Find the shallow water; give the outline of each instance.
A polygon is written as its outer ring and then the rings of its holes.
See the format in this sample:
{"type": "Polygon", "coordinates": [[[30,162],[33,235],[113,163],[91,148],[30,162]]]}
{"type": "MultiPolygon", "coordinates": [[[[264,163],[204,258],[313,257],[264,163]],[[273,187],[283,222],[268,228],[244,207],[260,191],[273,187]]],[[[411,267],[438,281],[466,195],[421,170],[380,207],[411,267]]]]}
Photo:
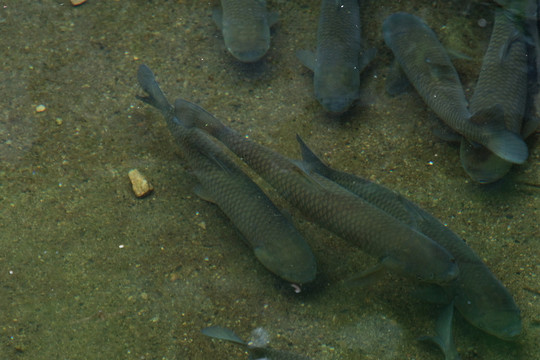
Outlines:
{"type": "Polygon", "coordinates": [[[192,190],[196,183],[158,112],[134,99],[140,93],[135,74],[141,62],[151,67],[170,100],[180,97],[196,102],[247,136],[295,159],[300,156],[294,133],[300,134],[312,149],[335,168],[351,172],[395,189],[434,214],[467,241],[514,296],[523,314],[524,333],[516,343],[506,343],[480,332],[458,315],[455,322],[456,343],[463,359],[540,359],[539,203],[540,151],[537,134],[528,139],[531,156],[525,165],[517,166],[499,183],[486,187],[472,183],[459,163],[459,147],[437,139],[431,132],[430,115],[421,99],[413,92],[392,99],[383,90],[392,58],[379,31],[384,18],[395,11],[409,11],[424,18],[446,46],[474,58],[454,61],[469,96],[472,91],[490,35],[491,9],[464,1],[436,1],[394,2],[390,5],[375,0],[362,2],[363,36],[379,53],[363,75],[361,101],[341,120],[327,116],[313,96],[312,76],[294,56],[297,49],[314,48],[319,4],[311,1],[271,1],[268,8],[280,12],[280,21],[274,28],[271,49],[263,61],[254,65],[239,64],[228,53],[210,15],[217,2],[185,1],[90,1],[77,8],[66,2],[47,0],[24,2],[6,1],[0,9],[0,89],[0,339],[0,359],[218,359],[247,358],[242,347],[206,338],[199,330],[210,325],[228,326],[244,339],[255,327],[263,327],[272,335],[270,346],[322,359],[442,359],[439,350],[415,339],[432,331],[439,308],[410,296],[412,285],[395,275],[386,275],[381,282],[364,287],[350,287],[341,282],[373,265],[375,261],[342,240],[302,218],[297,212],[278,200],[291,214],[317,256],[319,271],[317,283],[298,294],[262,267],[218,208],[196,197],[192,190]],[[156,186],[153,194],[143,199],[134,198],[126,173],[136,167],[156,186]],[[488,20],[487,27],[478,26],[480,19],[488,20]],[[40,103],[47,110],[35,112],[40,103]]]}

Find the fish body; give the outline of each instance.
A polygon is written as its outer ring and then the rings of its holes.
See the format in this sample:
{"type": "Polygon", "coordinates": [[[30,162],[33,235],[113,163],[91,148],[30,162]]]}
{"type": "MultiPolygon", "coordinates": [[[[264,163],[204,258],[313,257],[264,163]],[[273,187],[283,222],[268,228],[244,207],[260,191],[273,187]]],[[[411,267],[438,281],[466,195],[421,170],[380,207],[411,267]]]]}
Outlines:
{"type": "MultiPolygon", "coordinates": [[[[470,100],[470,111],[474,113],[492,107],[494,103],[500,105],[504,115],[504,123],[507,130],[516,134],[521,134],[527,95],[527,87],[528,65],[526,40],[523,30],[525,25],[520,18],[513,16],[509,11],[502,8],[496,8],[494,24],[488,48],[484,57],[480,73],[473,96],[470,100]]],[[[461,139],[460,155],[462,164],[467,173],[476,181],[482,183],[490,183],[501,178],[510,170],[512,163],[504,160],[494,154],[483,146],[472,143],[466,139],[461,139]]]]}
{"type": "Polygon", "coordinates": [[[223,143],[280,193],[288,201],[310,219],[358,246],[365,252],[379,259],[383,266],[419,280],[438,283],[444,283],[456,277],[458,270],[451,255],[444,249],[430,239],[398,221],[389,215],[338,185],[321,176],[317,178],[309,176],[293,162],[276,152],[248,140],[224,125],[203,109],[187,101],[179,99],[175,102],[176,115],[183,121],[205,130],[223,143]]]}
{"type": "Polygon", "coordinates": [[[467,107],[467,102],[458,75],[447,54],[434,33],[421,19],[413,15],[405,13],[396,13],[388,17],[383,24],[383,34],[385,42],[393,52],[397,61],[410,81],[424,101],[448,126],[469,140],[483,145],[500,157],[512,163],[524,163],[528,156],[528,149],[521,136],[506,129],[502,112],[501,106],[497,105],[471,115],[467,107]]]}
{"type": "Polygon", "coordinates": [[[326,165],[298,138],[301,148],[306,171],[320,175],[338,184],[377,207],[383,210],[400,221],[425,235],[439,244],[453,255],[459,268],[459,273],[456,279],[442,286],[458,310],[470,323],[488,333],[506,340],[512,340],[521,333],[521,323],[520,312],[511,295],[501,282],[496,278],[478,256],[463,240],[437,219],[401,195],[387,188],[354,175],[335,170],[326,165]]]}
{"type": "Polygon", "coordinates": [[[374,55],[374,51],[369,51],[361,57],[361,31],[360,12],[358,0],[322,0],[317,33],[317,46],[316,53],[304,50],[296,52],[299,59],[314,72],[314,90],[316,98],[328,112],[337,114],[345,112],[359,96],[360,86],[360,73],[374,55]]]}
{"type": "Polygon", "coordinates": [[[266,0],[221,0],[221,9],[215,9],[213,17],[215,22],[222,31],[226,47],[231,54],[237,59],[243,62],[255,62],[262,58],[266,53],[270,46],[270,28],[277,20],[277,14],[268,12],[266,6],[266,0]]]}
{"type": "Polygon", "coordinates": [[[174,115],[174,107],[170,105],[158,86],[150,69],[143,64],[139,69],[138,76],[139,82],[150,97],[140,99],[160,109],[165,117],[170,131],[181,148],[193,172],[200,183],[198,194],[203,198],[217,204],[238,229],[246,241],[252,248],[259,261],[269,270],[287,281],[303,284],[314,280],[316,273],[316,262],[309,246],[291,223],[273,204],[259,187],[231,160],[220,146],[207,133],[195,128],[188,128],[174,115]]]}

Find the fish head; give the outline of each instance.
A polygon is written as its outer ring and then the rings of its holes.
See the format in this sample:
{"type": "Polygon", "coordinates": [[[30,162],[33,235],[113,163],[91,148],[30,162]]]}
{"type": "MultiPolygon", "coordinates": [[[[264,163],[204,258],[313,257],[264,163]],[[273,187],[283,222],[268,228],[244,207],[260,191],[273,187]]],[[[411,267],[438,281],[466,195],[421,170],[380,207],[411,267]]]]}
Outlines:
{"type": "Polygon", "coordinates": [[[442,247],[430,239],[419,234],[418,236],[419,246],[415,246],[415,242],[411,242],[407,248],[389,255],[382,259],[383,265],[407,276],[422,282],[441,284],[445,284],[456,278],[459,273],[459,269],[453,256],[442,247]]]}
{"type": "Polygon", "coordinates": [[[315,259],[311,251],[307,245],[297,244],[294,242],[285,241],[281,242],[277,241],[276,242],[257,247],[254,250],[255,255],[260,262],[270,271],[286,281],[296,284],[304,284],[312,282],[315,278],[316,274],[316,264],[315,259]],[[286,244],[286,246],[280,246],[280,244],[286,244]]]}
{"type": "Polygon", "coordinates": [[[360,85],[359,70],[355,67],[339,69],[328,68],[323,74],[321,70],[315,74],[314,81],[315,96],[324,109],[330,113],[338,115],[344,113],[350,108],[354,101],[359,98],[359,91],[360,85]]]}
{"type": "Polygon", "coordinates": [[[255,62],[261,59],[269,49],[270,45],[270,35],[268,25],[264,29],[264,24],[248,24],[245,26],[238,26],[238,24],[230,24],[224,23],[223,32],[224,39],[227,50],[238,60],[245,63],[255,62]]]}
{"type": "Polygon", "coordinates": [[[333,97],[329,98],[323,98],[317,99],[328,113],[339,115],[347,111],[352,104],[355,99],[340,97],[333,97]]]}
{"type": "Polygon", "coordinates": [[[454,302],[456,307],[466,320],[478,328],[489,334],[504,340],[515,340],[522,331],[522,324],[520,311],[509,292],[491,273],[486,274],[492,278],[487,280],[481,271],[467,271],[467,275],[460,278],[459,285],[456,289],[456,293],[454,302]]]}

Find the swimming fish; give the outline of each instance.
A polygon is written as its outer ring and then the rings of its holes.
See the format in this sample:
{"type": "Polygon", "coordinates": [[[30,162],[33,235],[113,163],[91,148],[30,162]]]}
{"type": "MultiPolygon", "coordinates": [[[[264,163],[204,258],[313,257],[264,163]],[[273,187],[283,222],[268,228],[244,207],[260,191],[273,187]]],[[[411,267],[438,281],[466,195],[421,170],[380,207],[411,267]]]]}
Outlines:
{"type": "MultiPolygon", "coordinates": [[[[492,33],[488,48],[484,57],[480,73],[473,96],[470,100],[470,111],[474,113],[491,107],[495,104],[500,104],[504,117],[504,122],[506,129],[516,134],[528,135],[522,133],[522,124],[526,106],[528,66],[526,38],[524,31],[525,25],[522,18],[516,16],[511,12],[502,8],[495,8],[495,18],[492,33]]],[[[494,154],[483,146],[472,143],[466,139],[461,140],[460,156],[462,165],[471,178],[480,183],[491,183],[501,178],[510,170],[512,163],[504,160],[494,154]]],[[[521,1],[522,6],[526,2],[521,1]]]]}
{"type": "Polygon", "coordinates": [[[467,102],[458,75],[447,54],[434,33],[421,19],[413,15],[405,13],[396,13],[386,18],[383,24],[383,35],[386,44],[393,52],[397,61],[410,81],[426,104],[451,128],[469,140],[481,144],[506,161],[520,164],[526,161],[528,154],[528,148],[520,135],[506,129],[503,112],[500,105],[495,105],[490,108],[479,111],[471,115],[467,107],[467,102]]]}
{"type": "Polygon", "coordinates": [[[384,267],[422,281],[438,283],[443,283],[454,279],[459,271],[452,256],[443,248],[430,239],[398,221],[386,213],[343,188],[321,176],[315,178],[306,174],[302,169],[289,159],[265,147],[252,142],[224,125],[220,121],[200,107],[185,100],[179,99],[175,102],[176,115],[182,122],[205,130],[224,144],[272,186],[290,203],[297,208],[307,217],[338,235],[360,247],[363,251],[377,258],[384,267]]]}
{"type": "Polygon", "coordinates": [[[454,256],[459,269],[459,273],[456,279],[441,285],[448,297],[449,301],[454,301],[455,306],[467,321],[485,332],[505,340],[515,339],[521,332],[522,327],[519,309],[508,291],[470,247],[457,235],[433,216],[401,195],[385,187],[361,178],[355,175],[332,169],[321,161],[307,146],[300,137],[297,137],[301,148],[304,168],[308,174],[315,173],[335,182],[360,197],[394,217],[404,224],[418,231],[439,244],[454,256]]]}
{"type": "Polygon", "coordinates": [[[193,172],[201,184],[196,192],[204,199],[216,203],[238,229],[253,250],[257,258],[266,268],[286,281],[301,284],[313,281],[316,274],[316,264],[314,256],[309,246],[286,216],[281,213],[259,187],[233,162],[219,145],[207,134],[199,129],[186,127],[182,121],[175,116],[175,109],[167,100],[158,85],[151,70],[146,65],[140,65],[138,72],[139,83],[148,96],[139,99],[157,108],[164,115],[171,133],[182,150],[193,172]]]}
{"type": "Polygon", "coordinates": [[[297,56],[303,64],[314,72],[314,90],[316,98],[329,113],[339,114],[345,112],[360,95],[360,74],[375,55],[375,49],[369,49],[362,53],[360,12],[358,0],[322,0],[317,33],[317,46],[316,53],[304,50],[297,51],[297,56]]]}
{"type": "Polygon", "coordinates": [[[213,14],[213,18],[218,27],[222,32],[225,44],[228,51],[237,59],[243,62],[255,62],[262,58],[266,53],[270,47],[270,28],[278,19],[277,13],[268,13],[265,0],[221,0],[221,8],[216,9],[213,14]]]}
{"type": "Polygon", "coordinates": [[[274,349],[267,346],[269,342],[269,334],[262,328],[257,328],[252,331],[252,339],[248,342],[246,342],[239,337],[230,329],[219,326],[212,326],[200,330],[203,334],[209,337],[236,343],[242,345],[247,349],[251,359],[264,360],[262,359],[277,360],[309,360],[308,357],[285,351],[274,349]]]}

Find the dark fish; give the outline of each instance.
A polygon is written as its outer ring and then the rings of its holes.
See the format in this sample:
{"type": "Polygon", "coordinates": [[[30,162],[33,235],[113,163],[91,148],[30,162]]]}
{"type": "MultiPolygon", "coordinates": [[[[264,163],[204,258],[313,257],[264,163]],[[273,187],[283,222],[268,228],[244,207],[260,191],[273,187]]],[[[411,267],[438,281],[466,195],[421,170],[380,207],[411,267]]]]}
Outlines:
{"type": "Polygon", "coordinates": [[[265,147],[250,141],[226,126],[203,109],[189,102],[180,99],[175,102],[176,116],[187,124],[191,124],[205,130],[222,142],[279,192],[288,201],[311,219],[347,240],[351,241],[367,253],[379,259],[383,266],[423,281],[443,283],[455,278],[459,272],[451,255],[438,244],[365,201],[338,185],[321,176],[317,177],[308,176],[301,168],[285,157],[265,147]]]}
{"type": "Polygon", "coordinates": [[[517,163],[524,163],[528,156],[528,149],[521,136],[506,129],[501,107],[497,105],[471,115],[467,107],[467,102],[458,75],[447,54],[434,33],[419,17],[405,13],[396,13],[388,17],[383,23],[383,34],[386,43],[394,53],[396,59],[411,83],[428,106],[451,128],[469,140],[483,145],[500,157],[508,162],[517,163]]]}
{"type": "Polygon", "coordinates": [[[306,171],[310,173],[316,173],[340,185],[414,229],[438,243],[453,255],[459,268],[459,274],[455,280],[442,285],[449,298],[464,317],[472,324],[490,334],[506,340],[513,339],[521,333],[521,323],[520,312],[511,295],[499,280],[498,281],[483,262],[463,240],[434,217],[416,205],[399,194],[387,188],[354,175],[332,169],[323,163],[306,145],[298,136],[306,171]]]}
{"type": "Polygon", "coordinates": [[[300,284],[310,282],[315,279],[316,265],[314,257],[309,246],[291,223],[273,204],[259,187],[233,162],[216,142],[204,132],[195,128],[188,128],[175,115],[174,107],[170,105],[158,85],[150,69],[146,65],[141,65],[138,72],[138,79],[141,86],[149,96],[139,99],[155,107],[163,113],[167,122],[169,129],[182,149],[189,164],[200,183],[200,188],[197,192],[203,198],[217,204],[239,230],[253,250],[257,258],[267,269],[287,281],[300,284]]]}
{"type": "Polygon", "coordinates": [[[221,8],[214,11],[213,18],[217,25],[222,31],[226,47],[234,57],[243,62],[255,62],[264,56],[270,47],[270,27],[277,21],[278,17],[276,13],[268,13],[265,0],[221,0],[221,8]]]}
{"type": "Polygon", "coordinates": [[[362,54],[360,13],[358,0],[322,0],[317,35],[317,48],[316,53],[303,50],[297,52],[298,57],[304,65],[314,72],[314,90],[316,98],[327,111],[338,114],[346,111],[359,96],[360,84],[360,74],[375,55],[375,50],[371,49],[362,54]]]}
{"type": "Polygon", "coordinates": [[[255,359],[260,360],[264,359],[273,360],[308,360],[311,358],[308,357],[285,351],[274,349],[267,346],[269,336],[263,328],[257,328],[252,333],[252,340],[246,342],[236,335],[232,330],[218,326],[212,326],[200,330],[203,334],[212,338],[233,342],[241,345],[245,347],[250,355],[250,359],[255,359]]]}
{"type": "MultiPolygon", "coordinates": [[[[495,104],[500,105],[504,115],[504,121],[506,129],[516,134],[522,133],[522,124],[526,106],[528,66],[526,39],[523,31],[525,24],[506,10],[502,8],[495,8],[495,20],[489,45],[483,60],[481,71],[476,86],[474,94],[470,101],[470,111],[474,113],[490,108],[495,104]]],[[[510,169],[512,164],[497,156],[483,146],[471,143],[466,139],[462,139],[460,155],[462,165],[471,178],[480,183],[489,183],[497,180],[504,176],[510,169]]]]}

